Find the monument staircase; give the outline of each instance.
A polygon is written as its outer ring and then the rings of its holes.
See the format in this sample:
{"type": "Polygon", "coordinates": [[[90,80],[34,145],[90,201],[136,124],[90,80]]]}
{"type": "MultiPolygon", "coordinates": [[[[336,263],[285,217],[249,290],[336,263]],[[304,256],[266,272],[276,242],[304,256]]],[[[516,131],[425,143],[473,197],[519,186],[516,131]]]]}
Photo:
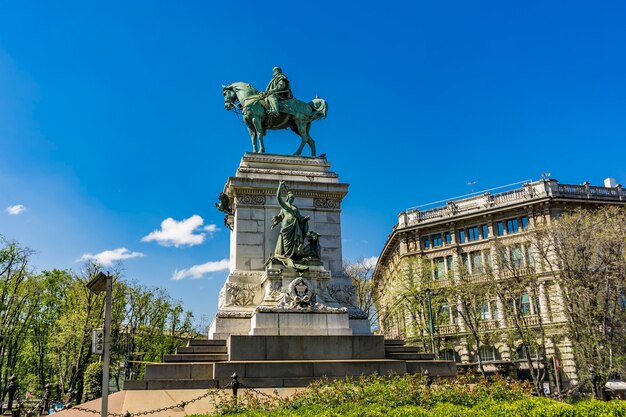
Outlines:
{"type": "Polygon", "coordinates": [[[183,389],[223,388],[228,386],[235,372],[239,377],[239,381],[245,386],[253,388],[302,387],[321,377],[332,379],[374,374],[382,375],[412,373],[421,373],[427,369],[432,376],[453,377],[456,373],[455,362],[434,360],[432,354],[419,353],[417,347],[405,346],[403,340],[384,340],[383,336],[232,336],[227,340],[190,340],[186,347],[179,347],[176,354],[165,355],[162,363],[146,364],[144,379],[140,381],[126,381],[125,390],[183,389]]]}

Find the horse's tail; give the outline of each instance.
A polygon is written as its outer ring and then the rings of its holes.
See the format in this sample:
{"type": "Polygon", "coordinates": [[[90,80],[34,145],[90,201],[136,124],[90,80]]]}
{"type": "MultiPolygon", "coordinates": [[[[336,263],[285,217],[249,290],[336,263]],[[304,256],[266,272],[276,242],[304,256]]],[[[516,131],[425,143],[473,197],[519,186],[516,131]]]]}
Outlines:
{"type": "Polygon", "coordinates": [[[309,104],[315,111],[316,115],[315,119],[325,119],[327,115],[328,107],[327,102],[323,99],[316,97],[316,98],[312,100],[309,104]]]}

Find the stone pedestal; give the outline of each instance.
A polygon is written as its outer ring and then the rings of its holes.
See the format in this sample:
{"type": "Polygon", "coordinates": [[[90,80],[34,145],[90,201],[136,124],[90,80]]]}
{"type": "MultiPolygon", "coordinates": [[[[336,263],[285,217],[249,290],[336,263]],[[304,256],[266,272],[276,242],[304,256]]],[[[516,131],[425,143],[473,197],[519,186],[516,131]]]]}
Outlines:
{"type": "Polygon", "coordinates": [[[295,312],[257,312],[252,316],[250,335],[261,335],[265,336],[280,335],[313,335],[317,336],[338,335],[352,335],[352,331],[349,326],[349,320],[347,312],[312,312],[300,313],[295,312]]]}
{"type": "Polygon", "coordinates": [[[371,334],[366,316],[362,311],[354,307],[354,289],[349,278],[342,273],[341,203],[348,190],[348,184],[340,183],[337,174],[330,171],[330,164],[325,158],[246,153],[243,157],[235,175],[227,180],[224,190],[229,199],[232,211],[225,219],[232,228],[230,250],[230,273],[220,293],[218,311],[209,331],[209,339],[226,339],[231,335],[269,334],[327,334],[371,334]],[[309,230],[320,233],[321,265],[311,267],[302,274],[281,264],[265,264],[275,250],[280,227],[271,228],[273,217],[281,210],[275,194],[280,180],[284,181],[288,190],[295,195],[295,203],[302,216],[309,216],[309,230]],[[297,278],[303,278],[315,296],[314,303],[340,311],[281,312],[260,310],[279,305],[290,283],[297,278]],[[318,324],[322,326],[317,333],[312,328],[318,324]],[[312,314],[308,320],[301,314],[312,314]]]}

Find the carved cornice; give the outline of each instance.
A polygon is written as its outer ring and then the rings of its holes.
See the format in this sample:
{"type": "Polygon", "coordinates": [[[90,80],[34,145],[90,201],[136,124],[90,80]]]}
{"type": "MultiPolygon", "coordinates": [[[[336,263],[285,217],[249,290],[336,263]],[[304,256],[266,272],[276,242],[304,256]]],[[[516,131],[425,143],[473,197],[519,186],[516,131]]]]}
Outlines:
{"type": "Polygon", "coordinates": [[[277,164],[276,163],[295,165],[318,166],[323,167],[330,167],[331,164],[324,158],[300,156],[273,154],[262,154],[246,153],[241,160],[244,162],[267,163],[277,164]]]}
{"type": "Polygon", "coordinates": [[[286,169],[253,168],[251,167],[241,167],[237,169],[239,173],[260,174],[285,175],[296,176],[317,177],[334,178],[338,178],[337,174],[333,172],[326,172],[306,171],[286,169]]]}
{"type": "MultiPolygon", "coordinates": [[[[337,200],[339,204],[340,202],[347,193],[328,192],[309,190],[299,190],[290,188],[288,191],[294,194],[295,197],[313,198],[323,200],[337,200]]],[[[233,190],[237,198],[244,195],[257,196],[255,195],[264,196],[276,196],[276,188],[259,188],[237,187],[233,187],[233,190]]]]}
{"type": "Polygon", "coordinates": [[[265,205],[266,201],[265,195],[251,194],[238,194],[236,197],[236,205],[265,205]]]}
{"type": "Polygon", "coordinates": [[[337,199],[325,198],[314,198],[314,207],[318,208],[322,208],[339,209],[340,207],[341,200],[337,199]]]}

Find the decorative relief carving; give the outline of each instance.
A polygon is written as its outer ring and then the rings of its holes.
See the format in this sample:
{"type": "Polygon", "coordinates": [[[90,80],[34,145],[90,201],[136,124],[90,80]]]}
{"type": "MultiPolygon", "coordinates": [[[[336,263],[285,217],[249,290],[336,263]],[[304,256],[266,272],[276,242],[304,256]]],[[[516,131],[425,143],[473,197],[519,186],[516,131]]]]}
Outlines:
{"type": "Polygon", "coordinates": [[[221,318],[251,318],[253,313],[252,312],[236,311],[218,311],[216,315],[216,317],[221,318]]]}
{"type": "Polygon", "coordinates": [[[242,205],[264,205],[266,201],[266,199],[264,195],[251,195],[246,194],[242,195],[238,195],[236,198],[236,203],[242,205]]]}
{"type": "Polygon", "coordinates": [[[339,209],[340,207],[340,200],[335,199],[321,198],[315,198],[314,201],[314,207],[319,208],[324,208],[339,209]]]}
{"type": "Polygon", "coordinates": [[[327,289],[329,296],[338,303],[344,305],[353,305],[353,301],[356,296],[356,291],[353,285],[328,285],[327,289]]]}
{"type": "Polygon", "coordinates": [[[248,306],[253,305],[254,298],[258,285],[226,283],[220,293],[220,307],[239,306],[248,306]]]}
{"type": "MultiPolygon", "coordinates": [[[[346,195],[346,193],[332,192],[323,192],[307,190],[303,190],[293,189],[292,192],[296,197],[303,198],[335,199],[339,201],[346,195]]],[[[240,195],[266,195],[273,196],[277,193],[275,188],[267,188],[233,187],[230,192],[240,195]]]]}
{"type": "Polygon", "coordinates": [[[327,172],[301,171],[274,169],[257,168],[241,167],[237,170],[242,173],[266,174],[283,175],[287,174],[290,175],[302,176],[313,177],[320,177],[337,178],[337,173],[327,172]]]}

